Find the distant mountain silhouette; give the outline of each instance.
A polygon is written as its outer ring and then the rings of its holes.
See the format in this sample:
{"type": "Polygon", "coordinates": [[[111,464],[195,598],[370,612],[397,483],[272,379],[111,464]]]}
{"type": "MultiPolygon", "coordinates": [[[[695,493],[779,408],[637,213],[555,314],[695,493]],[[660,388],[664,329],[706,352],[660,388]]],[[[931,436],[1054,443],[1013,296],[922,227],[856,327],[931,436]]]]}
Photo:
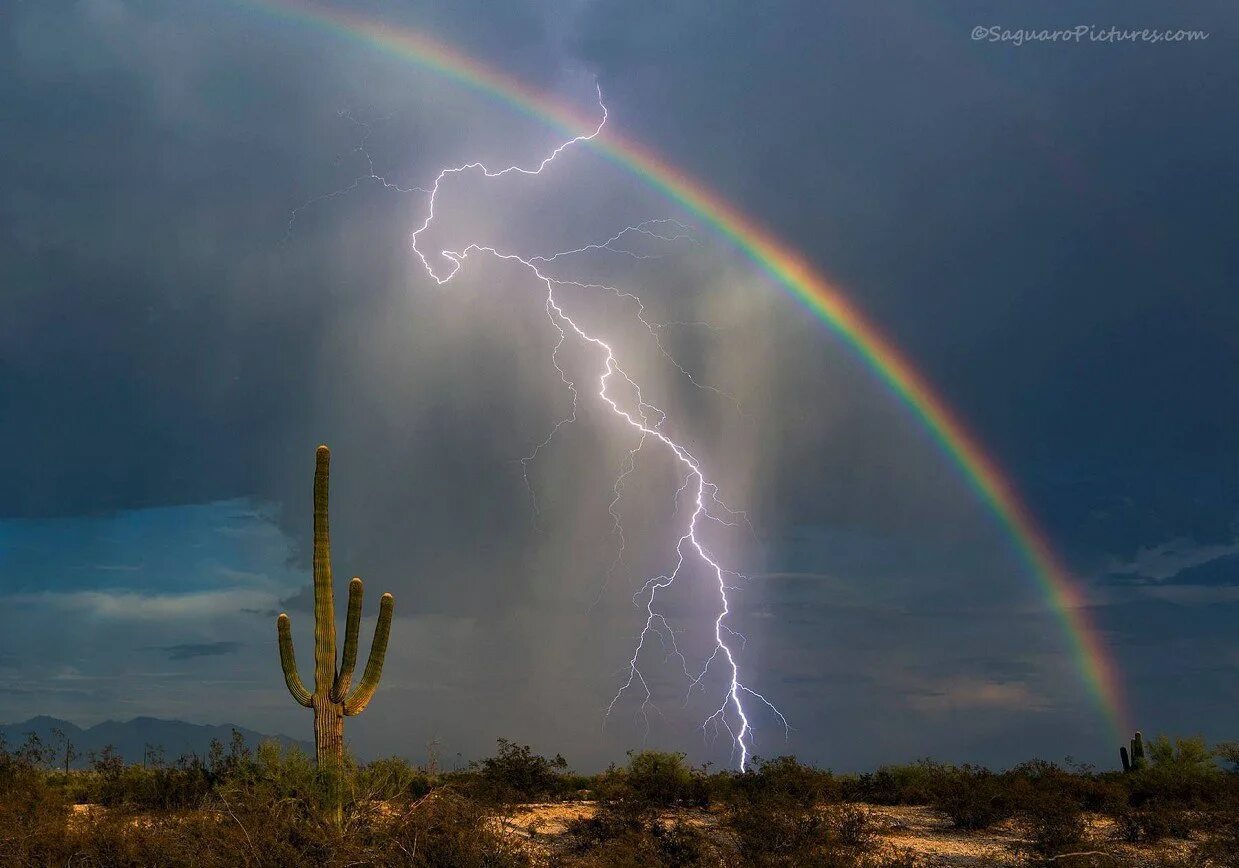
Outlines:
{"type": "MultiPolygon", "coordinates": [[[[126,762],[137,763],[142,762],[148,746],[161,748],[166,762],[174,762],[182,755],[194,754],[206,758],[212,739],[218,739],[227,749],[234,729],[240,733],[249,747],[253,748],[263,741],[273,739],[287,746],[295,745],[313,755],[313,747],[311,743],[280,735],[266,735],[244,727],[229,725],[202,725],[150,717],[139,717],[123,722],[109,720],[84,729],[70,722],[47,716],[39,716],[20,723],[0,724],[0,735],[10,749],[23,744],[31,732],[37,734],[44,744],[56,748],[62,743],[51,732],[56,728],[66,735],[79,755],[71,766],[79,769],[88,765],[91,752],[98,753],[107,745],[112,745],[126,762]]],[[[57,761],[63,763],[63,756],[57,761]]]]}

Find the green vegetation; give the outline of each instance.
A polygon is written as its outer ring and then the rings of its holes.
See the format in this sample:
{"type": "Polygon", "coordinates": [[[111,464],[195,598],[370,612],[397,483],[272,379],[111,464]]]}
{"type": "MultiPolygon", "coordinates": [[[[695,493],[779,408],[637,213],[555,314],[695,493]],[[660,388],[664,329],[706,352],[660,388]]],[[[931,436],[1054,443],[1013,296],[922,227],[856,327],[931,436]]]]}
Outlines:
{"type": "MultiPolygon", "coordinates": [[[[361,681],[350,689],[357,658],[363,589],[362,579],[354,577],[349,585],[345,641],[342,658],[337,666],[335,617],[328,512],[330,449],[321,444],[317,449],[313,493],[313,576],[315,623],[315,680],[313,693],[306,690],[298,674],[288,614],[282,612],[276,621],[281,664],[288,689],[295,700],[304,707],[313,708],[316,757],[319,768],[333,780],[342,778],[344,757],[343,717],[360,714],[372,698],[380,679],[390,632],[394,600],[390,592],[382,595],[374,639],[361,681]]],[[[334,784],[331,812],[338,826],[343,821],[341,784],[334,784]]]]}
{"type": "Polygon", "coordinates": [[[561,755],[550,760],[532,752],[531,748],[500,738],[495,756],[469,764],[473,779],[469,788],[472,794],[484,802],[492,804],[528,803],[567,798],[574,780],[567,776],[567,763],[561,755]]]}
{"type": "Polygon", "coordinates": [[[1233,743],[1210,750],[1201,738],[1156,738],[1147,743],[1144,766],[1123,774],[1033,760],[1004,771],[923,761],[860,775],[840,775],[803,765],[790,756],[756,761],[747,773],[694,768],[679,753],[632,752],[626,763],[592,776],[573,774],[562,757],[545,758],[524,745],[500,739],[495,754],[458,771],[437,773],[394,757],[359,764],[344,753],[335,775],[298,750],[269,742],[251,748],[236,734],[228,745],[215,742],[207,754],[165,763],[154,745],[142,764],[126,764],[110,749],[93,756],[88,770],[64,771],[63,746],[32,739],[12,749],[0,744],[0,866],[297,866],[302,865],[505,866],[825,866],[829,868],[909,868],[926,863],[880,845],[872,805],[929,805],[962,830],[1002,826],[1020,839],[1026,865],[1094,865],[1079,853],[1107,853],[1105,865],[1159,864],[1169,868],[1217,868],[1231,864],[1239,846],[1239,772],[1233,768],[1233,743]],[[563,833],[547,834],[516,819],[527,804],[547,802],[590,803],[591,809],[569,816],[563,833]],[[1159,862],[1122,860],[1121,847],[1154,845],[1161,840],[1176,843],[1159,862]],[[1089,812],[1110,820],[1102,834],[1086,822],[1089,812]]]}

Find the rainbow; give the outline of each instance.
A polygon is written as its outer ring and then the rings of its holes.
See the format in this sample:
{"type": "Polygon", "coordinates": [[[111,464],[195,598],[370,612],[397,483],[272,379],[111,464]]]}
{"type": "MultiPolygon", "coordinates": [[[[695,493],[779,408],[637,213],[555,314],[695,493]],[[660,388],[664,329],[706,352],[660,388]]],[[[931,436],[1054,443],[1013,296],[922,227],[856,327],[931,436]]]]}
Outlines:
{"type": "MultiPolygon", "coordinates": [[[[914,413],[1008,533],[1060,621],[1084,683],[1095,698],[1116,740],[1129,730],[1129,718],[1121,679],[1087,610],[1086,599],[1002,470],[901,352],[863,313],[801,256],[693,177],[608,127],[588,144],[712,228],[812,313],[834,330],[914,413]]],[[[361,15],[298,0],[236,0],[250,8],[391,54],[533,117],[571,135],[593,130],[597,122],[422,32],[394,27],[361,15]]]]}

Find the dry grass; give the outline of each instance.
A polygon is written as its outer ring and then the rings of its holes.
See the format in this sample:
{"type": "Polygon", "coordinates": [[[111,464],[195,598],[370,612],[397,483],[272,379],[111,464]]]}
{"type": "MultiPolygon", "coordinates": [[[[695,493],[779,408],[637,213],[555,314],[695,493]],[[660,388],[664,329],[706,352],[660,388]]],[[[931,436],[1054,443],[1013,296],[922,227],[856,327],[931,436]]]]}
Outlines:
{"type": "MultiPolygon", "coordinates": [[[[1018,819],[1006,820],[982,831],[959,830],[944,813],[924,806],[854,805],[865,812],[872,836],[859,865],[895,864],[946,868],[950,866],[1025,866],[1034,864],[1085,866],[1148,866],[1186,864],[1194,841],[1168,838],[1153,844],[1136,845],[1118,841],[1115,820],[1100,814],[1087,815],[1087,837],[1072,856],[1040,861],[1031,855],[1029,834],[1018,819]]],[[[489,820],[490,828],[534,865],[573,864],[564,860],[571,823],[595,817],[600,807],[593,800],[519,805],[489,820]]],[[[204,810],[145,815],[88,804],[72,806],[67,818],[70,834],[83,834],[118,820],[138,836],[171,822],[199,826],[231,822],[225,813],[204,810]]],[[[659,822],[679,823],[720,839],[727,835],[722,812],[703,809],[665,809],[658,813],[659,822]]],[[[367,814],[372,824],[369,834],[382,836],[384,826],[398,827],[411,807],[378,802],[367,814]]],[[[435,797],[429,796],[414,803],[423,807],[435,797]]],[[[729,859],[716,864],[731,866],[729,859]]]]}

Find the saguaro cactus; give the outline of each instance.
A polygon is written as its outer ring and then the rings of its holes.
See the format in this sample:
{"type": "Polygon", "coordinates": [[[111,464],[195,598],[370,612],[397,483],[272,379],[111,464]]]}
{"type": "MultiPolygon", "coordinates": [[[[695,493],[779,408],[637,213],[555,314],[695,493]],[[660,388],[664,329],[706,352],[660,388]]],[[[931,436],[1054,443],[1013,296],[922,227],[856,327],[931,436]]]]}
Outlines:
{"type": "MultiPolygon", "coordinates": [[[[317,448],[313,495],[314,510],[313,527],[314,534],[313,563],[315,625],[315,679],[313,692],[307,691],[298,675],[288,614],[278,615],[277,628],[281,664],[289,691],[300,705],[313,709],[316,757],[319,768],[330,772],[337,781],[343,759],[343,717],[359,715],[371,700],[379,683],[390,632],[394,601],[390,593],[383,594],[375,633],[367,663],[360,682],[350,690],[353,672],[356,664],[363,591],[361,578],[353,578],[349,585],[345,640],[342,658],[337,666],[335,621],[328,512],[330,451],[326,445],[317,448]]],[[[341,812],[338,784],[333,796],[337,820],[341,812]]]]}
{"type": "Polygon", "coordinates": [[[1130,755],[1127,747],[1120,747],[1120,754],[1124,772],[1139,770],[1145,766],[1145,756],[1142,733],[1137,730],[1130,742],[1130,755]]]}

